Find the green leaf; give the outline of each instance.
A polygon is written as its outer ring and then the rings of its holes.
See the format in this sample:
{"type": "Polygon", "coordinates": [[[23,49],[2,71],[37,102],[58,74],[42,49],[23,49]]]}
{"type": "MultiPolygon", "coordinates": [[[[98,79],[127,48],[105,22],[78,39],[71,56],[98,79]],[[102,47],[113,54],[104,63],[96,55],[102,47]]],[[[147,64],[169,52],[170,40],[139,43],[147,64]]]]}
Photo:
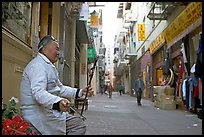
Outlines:
{"type": "Polygon", "coordinates": [[[16,106],[16,103],[14,99],[13,98],[10,102],[10,106],[13,108],[17,107],[16,106]]]}
{"type": "Polygon", "coordinates": [[[7,109],[7,105],[5,104],[3,104],[3,109],[2,107],[3,110],[7,109]]]}
{"type": "Polygon", "coordinates": [[[29,127],[28,129],[27,127],[26,132],[31,132],[32,131],[29,127]]]}

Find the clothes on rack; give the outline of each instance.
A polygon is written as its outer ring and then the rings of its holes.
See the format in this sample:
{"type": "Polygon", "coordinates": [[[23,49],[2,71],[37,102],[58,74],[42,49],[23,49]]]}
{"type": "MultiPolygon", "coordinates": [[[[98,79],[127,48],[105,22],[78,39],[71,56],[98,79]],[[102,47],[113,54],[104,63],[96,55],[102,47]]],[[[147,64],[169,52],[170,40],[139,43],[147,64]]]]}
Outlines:
{"type": "Polygon", "coordinates": [[[188,76],[190,77],[187,77],[183,80],[181,88],[183,101],[185,101],[186,109],[189,110],[193,109],[196,110],[196,109],[201,107],[202,105],[202,80],[200,78],[194,77],[188,76]]]}

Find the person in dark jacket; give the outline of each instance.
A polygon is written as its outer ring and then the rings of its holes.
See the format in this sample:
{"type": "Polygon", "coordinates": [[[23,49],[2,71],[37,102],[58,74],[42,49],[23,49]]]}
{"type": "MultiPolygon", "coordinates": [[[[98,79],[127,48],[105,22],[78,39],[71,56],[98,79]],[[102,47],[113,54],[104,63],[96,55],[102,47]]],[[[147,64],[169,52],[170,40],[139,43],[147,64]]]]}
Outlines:
{"type": "Polygon", "coordinates": [[[137,103],[140,107],[141,104],[141,101],[142,95],[144,88],[144,83],[142,79],[142,75],[141,74],[137,77],[139,78],[135,80],[134,85],[134,89],[136,93],[137,99],[137,103]]]}
{"type": "Polygon", "coordinates": [[[121,97],[122,93],[124,93],[125,89],[125,88],[123,84],[120,84],[118,88],[118,90],[120,94],[121,97]]]}

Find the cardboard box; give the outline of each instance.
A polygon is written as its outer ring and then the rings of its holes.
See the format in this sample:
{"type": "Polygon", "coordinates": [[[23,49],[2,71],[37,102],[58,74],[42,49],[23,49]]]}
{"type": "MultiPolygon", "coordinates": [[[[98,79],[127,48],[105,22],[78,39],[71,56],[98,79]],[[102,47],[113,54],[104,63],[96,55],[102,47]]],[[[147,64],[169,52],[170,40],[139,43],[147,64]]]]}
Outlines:
{"type": "Polygon", "coordinates": [[[163,109],[169,110],[176,109],[176,105],[175,96],[173,95],[162,95],[161,97],[160,104],[160,108],[163,109]]]}
{"type": "Polygon", "coordinates": [[[167,95],[174,95],[175,89],[173,87],[167,86],[166,86],[164,90],[164,94],[167,95]]]}
{"type": "Polygon", "coordinates": [[[161,95],[160,97],[160,101],[163,103],[168,104],[172,104],[170,103],[175,102],[175,96],[173,95],[161,95]]]}
{"type": "Polygon", "coordinates": [[[157,107],[161,108],[162,109],[176,109],[176,102],[174,94],[174,88],[173,88],[169,86],[154,86],[154,93],[156,94],[155,99],[154,106],[157,107]]]}
{"type": "Polygon", "coordinates": [[[159,100],[155,100],[154,102],[154,106],[159,108],[160,106],[160,101],[159,100]]]}
{"type": "Polygon", "coordinates": [[[165,103],[160,104],[160,109],[169,110],[175,110],[176,108],[176,103],[174,102],[171,104],[163,104],[165,103]]]}
{"type": "Polygon", "coordinates": [[[165,88],[165,86],[153,86],[153,90],[155,94],[162,94],[164,92],[165,88]]]}
{"type": "Polygon", "coordinates": [[[169,95],[174,95],[175,89],[173,87],[167,86],[154,86],[153,89],[154,93],[160,95],[164,95],[162,94],[169,95]]]}

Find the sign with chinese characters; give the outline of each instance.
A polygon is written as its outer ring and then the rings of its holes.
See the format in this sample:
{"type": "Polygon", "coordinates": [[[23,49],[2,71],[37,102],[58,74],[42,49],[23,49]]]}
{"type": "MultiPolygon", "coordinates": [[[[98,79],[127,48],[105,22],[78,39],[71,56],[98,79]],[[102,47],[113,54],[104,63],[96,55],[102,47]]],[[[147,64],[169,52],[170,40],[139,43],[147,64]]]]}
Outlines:
{"type": "Polygon", "coordinates": [[[179,35],[185,30],[189,27],[199,19],[202,17],[202,2],[191,2],[183,11],[180,15],[176,17],[173,21],[167,28],[165,31],[165,36],[167,44],[171,42],[175,37],[179,35]]]}
{"type": "Polygon", "coordinates": [[[145,39],[145,24],[138,24],[138,40],[140,41],[144,41],[145,39]]]}
{"type": "Polygon", "coordinates": [[[164,33],[161,33],[150,45],[150,54],[152,54],[162,45],[164,44],[162,43],[165,43],[164,33]]]}

